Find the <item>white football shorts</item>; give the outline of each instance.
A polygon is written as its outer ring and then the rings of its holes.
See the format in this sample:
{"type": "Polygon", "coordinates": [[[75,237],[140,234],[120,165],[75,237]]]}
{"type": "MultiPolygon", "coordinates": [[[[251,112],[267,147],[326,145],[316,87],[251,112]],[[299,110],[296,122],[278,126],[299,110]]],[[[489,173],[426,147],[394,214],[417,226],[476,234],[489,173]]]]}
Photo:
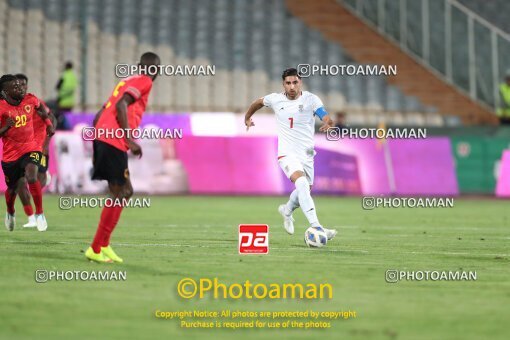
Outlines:
{"type": "Polygon", "coordinates": [[[314,161],[313,157],[303,159],[291,154],[281,157],[278,162],[282,170],[289,179],[294,172],[299,171],[304,172],[307,179],[311,186],[313,185],[314,177],[314,161]]]}

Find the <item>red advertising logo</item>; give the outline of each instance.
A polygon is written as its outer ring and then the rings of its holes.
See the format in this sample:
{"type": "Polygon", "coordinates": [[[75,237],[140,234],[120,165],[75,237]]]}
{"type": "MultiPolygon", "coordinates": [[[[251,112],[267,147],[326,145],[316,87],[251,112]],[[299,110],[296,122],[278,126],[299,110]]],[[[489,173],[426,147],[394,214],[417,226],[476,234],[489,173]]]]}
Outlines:
{"type": "Polygon", "coordinates": [[[268,225],[239,225],[239,254],[267,254],[269,250],[269,235],[268,231],[269,229],[268,225]]]}

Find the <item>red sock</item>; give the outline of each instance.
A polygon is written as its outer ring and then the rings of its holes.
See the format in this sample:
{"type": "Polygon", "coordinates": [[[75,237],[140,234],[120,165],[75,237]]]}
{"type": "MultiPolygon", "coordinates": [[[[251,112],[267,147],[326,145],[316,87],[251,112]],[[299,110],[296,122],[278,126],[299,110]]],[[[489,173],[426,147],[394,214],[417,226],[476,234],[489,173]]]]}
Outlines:
{"type": "Polygon", "coordinates": [[[35,214],[42,214],[43,212],[42,198],[42,194],[41,185],[39,181],[37,181],[33,183],[28,183],[29,190],[33,198],[34,203],[36,210],[35,214]]]}
{"type": "Polygon", "coordinates": [[[122,211],[122,207],[104,207],[102,211],[100,219],[96,233],[93,242],[91,246],[95,253],[99,253],[102,247],[107,246],[109,243],[110,236],[118,221],[120,217],[122,211]]]}
{"type": "Polygon", "coordinates": [[[113,210],[110,222],[107,226],[106,231],[106,232],[102,241],[102,247],[106,247],[108,246],[110,241],[110,237],[118,222],[120,218],[123,208],[122,206],[118,207],[112,207],[113,210]]]}
{"type": "Polygon", "coordinates": [[[28,216],[32,216],[34,214],[33,209],[31,205],[32,204],[27,204],[29,205],[24,205],[24,208],[23,206],[26,215],[28,216]]]}
{"type": "Polygon", "coordinates": [[[7,208],[7,212],[12,215],[15,213],[15,209],[14,206],[16,198],[16,193],[12,194],[10,194],[9,190],[6,190],[5,193],[6,204],[7,208]]]}

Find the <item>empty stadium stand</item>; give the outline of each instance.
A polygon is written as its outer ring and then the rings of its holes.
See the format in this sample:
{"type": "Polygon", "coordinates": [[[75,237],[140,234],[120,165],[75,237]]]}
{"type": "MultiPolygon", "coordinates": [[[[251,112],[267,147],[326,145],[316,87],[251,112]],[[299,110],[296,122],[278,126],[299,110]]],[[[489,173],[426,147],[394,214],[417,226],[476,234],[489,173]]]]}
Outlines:
{"type": "MultiPolygon", "coordinates": [[[[135,63],[141,52],[152,49],[159,54],[165,64],[185,64],[216,65],[216,74],[211,77],[165,77],[157,81],[149,103],[152,112],[172,111],[243,111],[252,100],[267,93],[281,90],[281,73],[283,69],[301,64],[351,64],[382,61],[377,59],[364,58],[371,52],[351,40],[340,39],[340,34],[331,34],[331,30],[341,29],[354,34],[358,27],[345,27],[345,21],[353,21],[345,11],[335,8],[324,17],[313,13],[316,8],[324,8],[324,1],[244,0],[235,1],[225,0],[113,0],[107,1],[93,0],[75,1],[53,0],[0,0],[0,11],[5,19],[0,21],[0,72],[25,72],[29,76],[31,90],[45,98],[55,96],[54,88],[64,62],[72,60],[79,75],[81,87],[78,99],[81,104],[80,109],[90,111],[98,109],[110,93],[116,81],[114,69],[116,63],[135,63]],[[329,19],[328,28],[317,23],[323,18],[329,19]],[[332,21],[339,25],[335,29],[332,21]]],[[[375,125],[382,115],[389,125],[431,125],[436,126],[460,124],[460,119],[444,115],[457,114],[459,110],[474,114],[462,117],[465,123],[486,122],[489,113],[482,110],[431,75],[415,67],[412,61],[400,56],[391,60],[391,64],[402,63],[399,69],[400,82],[376,76],[357,77],[315,76],[305,80],[305,87],[321,96],[330,111],[346,110],[350,124],[375,125]],[[437,87],[433,92],[416,85],[413,77],[420,77],[426,86],[437,87]],[[447,102],[454,102],[454,107],[448,106],[447,102]],[[410,72],[401,72],[408,67],[410,72]]],[[[372,50],[387,46],[380,38],[373,41],[372,50]]]]}

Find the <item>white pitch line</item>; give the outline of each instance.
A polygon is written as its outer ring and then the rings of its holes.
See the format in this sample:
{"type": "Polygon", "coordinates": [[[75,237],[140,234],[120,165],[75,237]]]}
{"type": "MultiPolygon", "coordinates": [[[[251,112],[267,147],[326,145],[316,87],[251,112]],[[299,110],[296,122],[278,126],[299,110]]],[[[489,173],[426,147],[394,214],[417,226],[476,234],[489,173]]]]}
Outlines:
{"type": "Polygon", "coordinates": [[[481,254],[477,253],[457,252],[418,252],[414,251],[412,252],[405,252],[408,254],[432,255],[460,255],[464,256],[469,255],[473,255],[478,256],[476,255],[489,256],[498,256],[505,257],[510,256],[510,254],[499,254],[487,253],[481,254]]]}
{"type": "MultiPolygon", "coordinates": [[[[178,244],[160,243],[141,243],[137,244],[133,243],[114,243],[115,246],[124,247],[175,247],[198,248],[231,248],[232,243],[217,244],[211,245],[178,244]]],[[[76,245],[87,245],[87,242],[52,241],[48,242],[26,241],[2,240],[0,243],[25,244],[41,245],[48,244],[76,245]]],[[[350,252],[369,253],[365,250],[353,249],[333,249],[326,248],[319,250],[325,252],[350,252]]],[[[270,251],[275,250],[297,250],[316,251],[316,249],[305,248],[289,247],[270,247],[270,251]]]]}
{"type": "MultiPolygon", "coordinates": [[[[492,226],[488,227],[467,227],[445,226],[433,226],[433,228],[443,228],[449,230],[449,231],[466,230],[483,231],[485,230],[504,229],[508,227],[496,227],[492,226]]],[[[405,229],[409,230],[410,226],[374,226],[373,229],[376,230],[380,230],[378,229],[384,230],[405,229]]],[[[428,231],[432,227],[429,225],[422,225],[420,226],[413,226],[413,228],[422,228],[428,231]]],[[[363,228],[372,228],[371,226],[367,226],[363,228]]],[[[339,228],[343,228],[340,225],[339,228]]]]}
{"type": "MultiPolygon", "coordinates": [[[[420,228],[425,231],[432,232],[439,228],[452,232],[463,231],[490,231],[504,229],[508,227],[496,227],[492,226],[488,227],[466,227],[444,226],[433,226],[434,229],[430,229],[430,225],[424,225],[422,226],[413,226],[413,228],[420,228]]],[[[340,230],[345,229],[360,229],[373,231],[382,230],[398,230],[400,229],[409,230],[410,226],[376,226],[334,225],[329,228],[335,228],[340,230]]],[[[181,227],[186,228],[230,228],[237,229],[238,225],[212,224],[162,224],[155,227],[164,227],[177,228],[181,227]]],[[[80,225],[78,224],[68,224],[64,225],[58,225],[61,227],[75,227],[80,225]]],[[[140,225],[123,224],[124,227],[137,227],[140,225]]],[[[510,240],[510,237],[506,238],[510,240]]]]}
{"type": "MultiPolygon", "coordinates": [[[[127,247],[170,247],[199,248],[219,248],[226,249],[232,247],[232,243],[217,244],[211,245],[178,244],[163,243],[115,243],[114,246],[127,247]]],[[[396,254],[429,255],[442,255],[465,256],[473,255],[478,256],[491,256],[510,257],[510,254],[484,253],[454,252],[429,252],[409,251],[407,252],[385,252],[385,254],[396,254]]],[[[270,251],[279,250],[287,251],[291,250],[308,251],[316,251],[338,253],[347,253],[354,252],[366,254],[370,253],[369,251],[357,249],[337,249],[323,248],[319,250],[318,249],[291,247],[270,247],[270,251]]],[[[54,241],[47,242],[37,241],[26,241],[2,240],[0,243],[22,244],[45,245],[51,244],[72,245],[88,245],[87,242],[54,241]]]]}

